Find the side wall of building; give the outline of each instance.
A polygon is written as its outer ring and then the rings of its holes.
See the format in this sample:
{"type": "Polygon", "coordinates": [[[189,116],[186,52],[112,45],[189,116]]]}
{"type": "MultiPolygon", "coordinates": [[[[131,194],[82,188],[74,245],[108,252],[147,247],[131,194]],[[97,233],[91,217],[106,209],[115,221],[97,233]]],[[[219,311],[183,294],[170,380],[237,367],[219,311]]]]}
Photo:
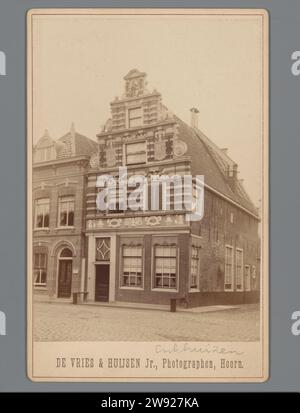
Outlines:
{"type": "Polygon", "coordinates": [[[193,222],[191,225],[191,233],[201,239],[200,278],[200,293],[194,292],[189,295],[189,305],[206,305],[215,303],[226,304],[230,303],[235,304],[245,302],[259,302],[260,271],[260,240],[258,234],[258,221],[254,217],[208,190],[205,190],[205,211],[203,219],[199,222],[193,222]],[[226,247],[232,250],[232,284],[230,288],[226,288],[225,281],[226,247]],[[241,251],[242,263],[242,286],[238,289],[237,282],[237,251],[241,251]],[[245,276],[250,277],[247,281],[245,276]]]}

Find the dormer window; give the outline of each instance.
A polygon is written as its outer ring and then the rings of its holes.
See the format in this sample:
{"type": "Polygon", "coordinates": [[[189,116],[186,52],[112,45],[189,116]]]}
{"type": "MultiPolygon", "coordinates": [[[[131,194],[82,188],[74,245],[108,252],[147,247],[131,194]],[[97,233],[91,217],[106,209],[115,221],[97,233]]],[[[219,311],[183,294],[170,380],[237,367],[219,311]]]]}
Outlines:
{"type": "Polygon", "coordinates": [[[129,143],[125,145],[125,149],[126,165],[129,165],[142,164],[146,163],[146,143],[147,142],[143,141],[141,142],[133,143],[129,143]]]}
{"type": "Polygon", "coordinates": [[[48,161],[52,159],[53,157],[52,151],[52,147],[47,147],[43,148],[40,148],[36,150],[35,161],[38,162],[48,161]]]}
{"type": "Polygon", "coordinates": [[[35,145],[34,150],[34,162],[42,162],[49,161],[55,159],[56,159],[56,153],[55,144],[54,140],[50,137],[47,129],[46,129],[43,136],[39,139],[38,143],[35,145]]]}
{"type": "Polygon", "coordinates": [[[129,128],[138,127],[138,126],[142,126],[142,108],[140,107],[136,108],[133,108],[128,110],[128,118],[129,128]]]}

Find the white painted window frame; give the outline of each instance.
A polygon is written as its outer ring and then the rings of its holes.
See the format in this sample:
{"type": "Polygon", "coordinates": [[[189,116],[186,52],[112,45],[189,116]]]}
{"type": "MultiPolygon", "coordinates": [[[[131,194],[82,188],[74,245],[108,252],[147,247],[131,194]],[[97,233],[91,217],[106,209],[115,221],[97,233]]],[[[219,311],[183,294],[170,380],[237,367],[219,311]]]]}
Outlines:
{"type": "Polygon", "coordinates": [[[224,263],[225,267],[224,274],[224,291],[229,292],[234,291],[234,249],[232,245],[226,244],[225,247],[225,258],[224,263]],[[227,269],[226,262],[226,250],[228,247],[231,251],[232,252],[231,257],[231,288],[226,288],[226,267],[227,269]]]}
{"type": "Polygon", "coordinates": [[[160,292],[175,293],[179,292],[179,281],[180,283],[179,274],[179,246],[176,244],[170,244],[170,245],[163,243],[155,243],[152,247],[152,251],[151,256],[152,254],[151,267],[151,276],[152,280],[151,285],[151,291],[160,292]],[[165,288],[155,287],[155,247],[165,246],[174,247],[176,248],[176,288],[165,288]]]}
{"type": "Polygon", "coordinates": [[[243,272],[244,266],[244,262],[243,249],[237,247],[235,250],[235,286],[235,290],[239,292],[243,292],[244,290],[244,270],[243,272]],[[239,290],[237,287],[237,251],[241,252],[241,287],[239,290]]]}
{"type": "Polygon", "coordinates": [[[144,290],[145,286],[144,273],[145,275],[144,266],[144,246],[142,243],[130,244],[129,244],[125,242],[120,245],[120,251],[119,260],[120,264],[119,277],[119,288],[123,290],[137,290],[139,291],[144,290]],[[140,246],[142,251],[141,260],[141,272],[142,284],[139,288],[139,286],[122,285],[123,276],[123,266],[124,268],[123,259],[123,250],[124,246],[127,247],[135,247],[140,246]]]}

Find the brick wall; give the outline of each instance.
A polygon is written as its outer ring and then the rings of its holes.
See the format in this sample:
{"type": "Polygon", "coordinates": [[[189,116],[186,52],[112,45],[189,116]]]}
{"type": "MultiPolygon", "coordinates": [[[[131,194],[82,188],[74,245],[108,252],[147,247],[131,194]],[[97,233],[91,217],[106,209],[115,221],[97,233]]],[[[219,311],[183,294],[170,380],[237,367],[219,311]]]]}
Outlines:
{"type": "Polygon", "coordinates": [[[193,222],[191,225],[191,233],[201,237],[202,240],[200,272],[200,289],[202,292],[215,291],[224,291],[225,259],[225,245],[229,245],[233,247],[234,255],[234,276],[233,280],[235,286],[235,250],[238,248],[243,250],[243,269],[244,271],[245,265],[255,266],[257,278],[255,284],[251,278],[251,288],[258,289],[259,285],[258,279],[259,275],[258,260],[260,253],[259,249],[260,241],[258,234],[258,224],[257,220],[219,197],[206,189],[204,200],[205,204],[204,211],[204,218],[199,222],[193,222]]]}
{"type": "Polygon", "coordinates": [[[79,291],[81,288],[81,279],[82,259],[85,253],[85,238],[82,231],[85,225],[85,187],[86,181],[84,163],[78,161],[70,160],[54,165],[47,165],[33,169],[33,221],[34,219],[34,205],[35,199],[42,198],[50,198],[49,219],[49,229],[44,230],[40,229],[33,231],[33,254],[39,245],[42,245],[47,255],[47,283],[46,288],[35,289],[35,294],[45,294],[46,291],[50,296],[55,296],[57,292],[58,258],[61,251],[64,247],[70,248],[73,254],[72,267],[73,272],[72,281],[72,291],[79,291]],[[59,198],[68,195],[74,196],[75,203],[74,226],[70,228],[67,227],[59,228],[59,219],[58,215],[59,207],[59,198]]]}
{"type": "MultiPolygon", "coordinates": [[[[142,290],[120,288],[120,255],[117,259],[116,273],[116,301],[137,302],[145,303],[166,304],[170,304],[170,298],[181,297],[185,295],[187,291],[187,279],[188,275],[187,268],[189,268],[189,234],[180,234],[176,236],[161,237],[153,234],[140,237],[143,244],[144,252],[144,289],[142,290]],[[178,261],[179,269],[179,277],[178,292],[174,291],[160,291],[152,288],[153,284],[153,261],[153,247],[156,243],[160,243],[164,237],[166,243],[167,242],[176,243],[179,253],[178,261]]],[[[117,251],[121,250],[120,246],[124,243],[130,242],[130,237],[123,237],[117,236],[117,251]]]]}

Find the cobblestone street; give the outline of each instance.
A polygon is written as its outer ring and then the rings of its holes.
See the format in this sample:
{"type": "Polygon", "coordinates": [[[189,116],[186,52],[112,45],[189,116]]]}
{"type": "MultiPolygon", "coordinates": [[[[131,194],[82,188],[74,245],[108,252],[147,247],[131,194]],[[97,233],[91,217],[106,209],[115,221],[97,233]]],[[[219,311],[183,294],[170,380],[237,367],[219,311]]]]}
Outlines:
{"type": "Polygon", "coordinates": [[[34,341],[41,341],[255,341],[259,339],[259,308],[257,304],[245,305],[227,310],[197,313],[187,312],[179,312],[173,313],[165,311],[81,305],[54,303],[34,303],[34,341]]]}

